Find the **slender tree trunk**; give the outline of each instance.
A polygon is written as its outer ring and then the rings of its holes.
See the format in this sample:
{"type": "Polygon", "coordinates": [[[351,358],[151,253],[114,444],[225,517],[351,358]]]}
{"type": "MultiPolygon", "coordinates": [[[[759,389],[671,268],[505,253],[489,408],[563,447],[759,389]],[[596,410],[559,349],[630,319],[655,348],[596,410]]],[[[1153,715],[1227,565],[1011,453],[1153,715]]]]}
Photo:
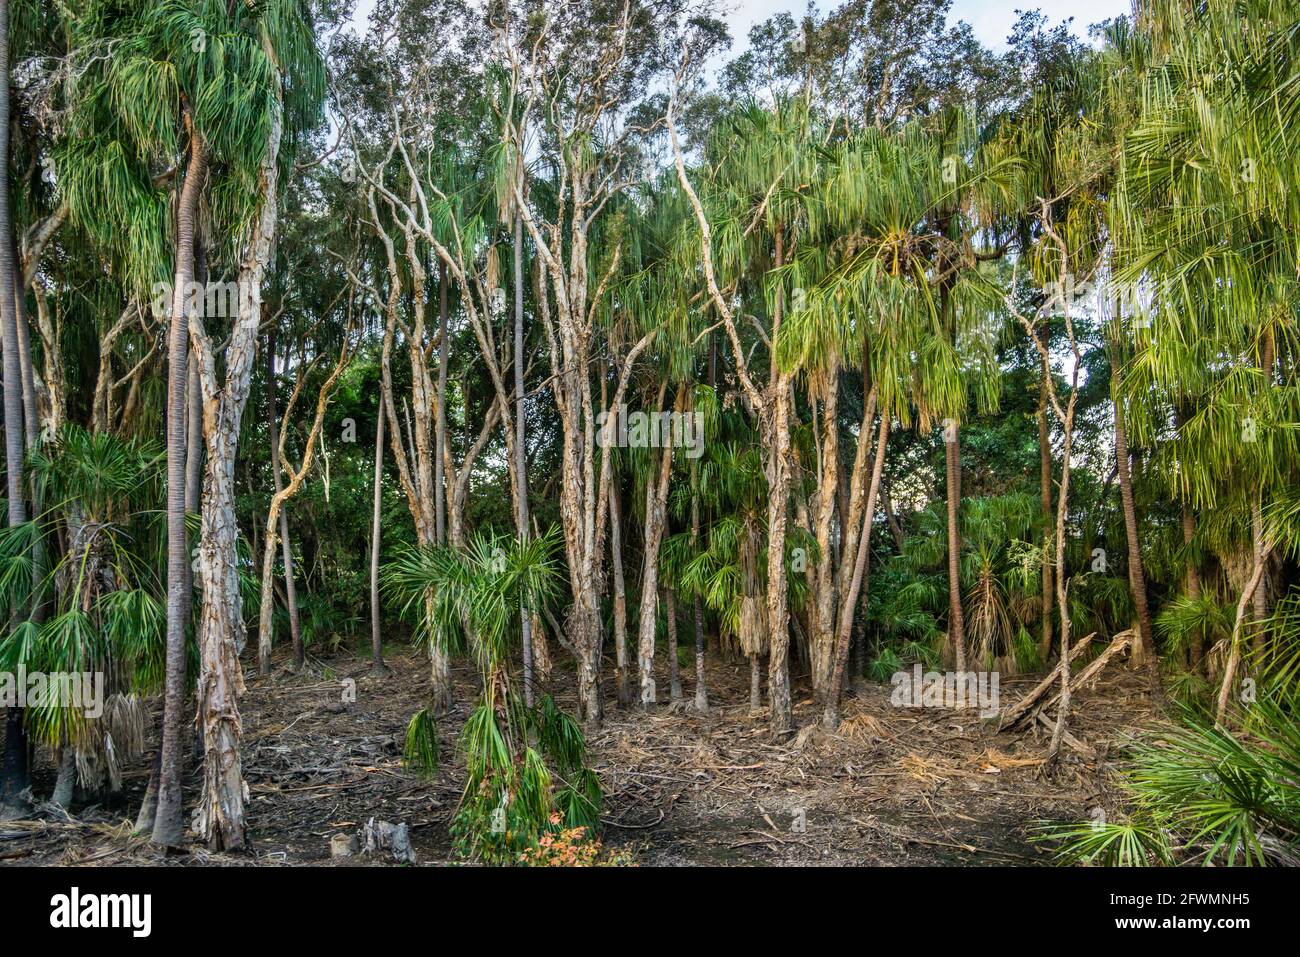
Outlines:
{"type": "Polygon", "coordinates": [[[835,651],[834,666],[826,697],[823,724],[829,731],[839,727],[844,678],[849,652],[853,613],[859,591],[864,588],[869,564],[870,536],[882,474],[890,426],[888,410],[882,412],[873,467],[862,520],[863,526],[857,542],[857,551],[852,579],[841,607],[835,651]]]}
{"type": "Polygon", "coordinates": [[[682,688],[678,656],[678,638],[676,616],[676,598],[674,589],[669,588],[664,590],[665,608],[668,644],[667,651],[670,687],[670,701],[680,700],[682,696],[682,688]]]}
{"type": "MultiPolygon", "coordinates": [[[[285,572],[285,590],[290,624],[295,670],[300,670],[305,662],[305,657],[297,605],[291,542],[289,536],[286,510],[287,504],[279,508],[278,521],[268,528],[263,554],[261,594],[262,611],[260,616],[267,621],[267,627],[259,627],[259,668],[262,675],[269,675],[271,670],[273,631],[270,624],[274,600],[274,555],[276,543],[277,526],[285,572]]],[[[276,340],[273,329],[268,335],[266,360],[268,423],[274,496],[278,497],[283,489],[279,448],[279,425],[276,398],[276,379],[275,362],[276,340]]]]}
{"type": "Polygon", "coordinates": [[[155,754],[146,788],[134,826],[134,833],[139,834],[152,834],[156,820],[161,763],[161,746],[155,754]]]}
{"type": "Polygon", "coordinates": [[[201,503],[204,453],[202,395],[197,361],[191,349],[189,355],[188,394],[188,431],[186,461],[186,511],[197,516],[201,503]]]}
{"type": "Polygon", "coordinates": [[[197,834],[214,850],[236,850],[245,846],[244,785],[240,752],[241,727],[238,703],[244,684],[238,656],[244,645],[245,633],[237,567],[238,528],[235,507],[235,460],[242,417],[248,398],[261,318],[261,289],[274,244],[278,213],[280,144],[282,132],[282,104],[277,102],[270,121],[266,146],[259,168],[260,205],[239,274],[239,313],[225,351],[225,385],[219,390],[212,342],[203,323],[192,324],[191,337],[200,360],[204,394],[207,455],[198,570],[204,598],[199,630],[198,716],[202,726],[205,748],[202,796],[195,820],[197,834]]]}
{"type": "MultiPolygon", "coordinates": [[[[643,707],[656,703],[656,690],[653,675],[653,662],[655,647],[660,547],[666,522],[666,507],[668,487],[671,476],[672,450],[670,437],[665,437],[664,445],[659,455],[658,478],[653,471],[647,477],[646,497],[645,542],[641,596],[638,625],[638,663],[640,702],[643,707]]],[[[665,384],[660,391],[659,409],[664,409],[665,384]]]]}
{"type": "Polygon", "coordinates": [[[381,538],[381,520],[384,430],[385,420],[384,399],[381,391],[378,409],[375,454],[373,511],[370,564],[370,583],[372,658],[372,673],[383,676],[388,670],[382,657],[382,641],[380,625],[379,576],[379,561],[381,538]]]}
{"type": "Polygon", "coordinates": [[[1047,389],[1052,387],[1045,369],[1040,375],[1040,399],[1037,419],[1040,457],[1040,503],[1042,514],[1043,555],[1041,569],[1041,610],[1042,618],[1040,623],[1039,658],[1045,664],[1050,655],[1053,635],[1054,594],[1053,571],[1049,550],[1054,520],[1052,497],[1052,462],[1048,421],[1048,406],[1047,389]]]}
{"type": "MultiPolygon", "coordinates": [[[[810,661],[814,692],[824,699],[835,667],[836,649],[836,598],[835,575],[836,556],[832,532],[839,481],[838,400],[839,366],[834,362],[827,373],[820,415],[821,448],[820,452],[821,464],[819,481],[812,518],[819,556],[815,567],[815,582],[810,619],[810,661]]],[[[847,513],[841,511],[840,523],[847,521],[847,513]]]]}
{"type": "MultiPolygon", "coordinates": [[[[703,608],[701,599],[697,592],[692,598],[695,654],[695,693],[694,702],[696,711],[703,714],[708,712],[708,697],[705,664],[705,641],[703,608]]],[[[697,460],[692,460],[690,468],[691,494],[691,552],[693,556],[698,545],[700,529],[699,494],[699,480],[697,460]]]]}
{"type": "Polygon", "coordinates": [[[749,656],[751,669],[750,698],[750,711],[752,715],[762,709],[762,668],[761,655],[756,651],[749,656]]]}
{"type": "MultiPolygon", "coordinates": [[[[152,842],[166,846],[179,845],[184,835],[181,782],[185,723],[183,717],[186,688],[186,585],[190,581],[186,531],[186,448],[185,409],[187,405],[189,340],[189,314],[195,263],[195,231],[201,191],[208,161],[200,137],[191,125],[189,162],[177,209],[176,267],[174,276],[168,350],[167,453],[167,512],[168,542],[166,670],[158,795],[152,842]]],[[[192,306],[199,308],[197,295],[192,306]]]]}
{"type": "MultiPolygon", "coordinates": [[[[0,244],[0,323],[3,327],[4,406],[8,520],[11,527],[27,521],[23,494],[24,416],[15,288],[16,264],[11,243],[3,240],[0,244]]],[[[11,237],[14,229],[9,190],[10,89],[9,84],[9,0],[0,0],[0,76],[5,80],[0,91],[0,237],[11,237]]],[[[5,806],[16,807],[26,803],[19,795],[30,785],[29,745],[19,708],[10,708],[7,716],[4,758],[0,768],[0,814],[5,806]]]]}
{"type": "Polygon", "coordinates": [[[1252,594],[1252,621],[1255,625],[1252,646],[1258,653],[1263,647],[1265,629],[1258,625],[1268,617],[1267,582],[1267,558],[1264,542],[1264,527],[1262,502],[1263,491],[1262,485],[1251,504],[1251,527],[1252,561],[1262,567],[1261,577],[1252,594]]]}
{"type": "Polygon", "coordinates": [[[897,549],[901,552],[906,536],[893,505],[888,482],[882,482],[881,493],[882,506],[885,513],[887,526],[897,549]]]}
{"type": "Polygon", "coordinates": [[[627,609],[626,590],[621,543],[620,491],[617,480],[611,480],[609,496],[611,561],[613,580],[613,620],[616,660],[616,689],[619,705],[625,707],[632,703],[632,695],[627,643],[627,609]]]}
{"type": "Polygon", "coordinates": [[[1114,424],[1117,467],[1127,542],[1127,557],[1129,581],[1138,616],[1143,656],[1151,695],[1156,705],[1163,708],[1165,697],[1160,672],[1160,663],[1155,647],[1152,617],[1150,612],[1139,538],[1126,435],[1118,393],[1114,393],[1114,424]]]}
{"type": "MultiPolygon", "coordinates": [[[[1196,561],[1189,557],[1186,567],[1183,586],[1185,594],[1193,598],[1199,598],[1201,594],[1201,583],[1200,570],[1196,561]]],[[[1202,673],[1204,665],[1204,648],[1203,635],[1198,631],[1193,635],[1189,652],[1189,668],[1194,673],[1202,673]]],[[[1181,511],[1181,523],[1184,545],[1189,549],[1194,539],[1196,527],[1195,518],[1189,506],[1184,502],[1181,511]]]]}
{"type": "MultiPolygon", "coordinates": [[[[190,516],[198,516],[201,506],[204,446],[202,393],[198,360],[192,345],[187,344],[187,394],[185,420],[187,432],[185,466],[186,557],[182,620],[187,631],[187,640],[193,626],[194,581],[197,552],[194,541],[189,536],[190,516]]],[[[195,281],[202,287],[208,280],[205,249],[200,229],[196,225],[194,246],[195,264],[195,281]]],[[[202,761],[203,742],[197,721],[192,721],[187,730],[191,741],[190,756],[192,764],[202,761]]],[[[158,777],[161,765],[156,763],[148,786],[154,789],[153,805],[147,812],[150,828],[156,814],[158,777]]],[[[186,688],[192,677],[187,669],[186,688]]],[[[144,804],[150,803],[148,788],[144,804]]],[[[140,818],[146,817],[146,810],[142,807],[140,818]]],[[[257,555],[255,539],[252,555],[257,555]]]]}
{"type": "Polygon", "coordinates": [[[209,459],[203,500],[199,574],[204,599],[200,619],[199,715],[204,735],[204,785],[199,817],[199,832],[212,849],[235,850],[244,845],[244,789],[239,746],[240,734],[238,699],[244,689],[238,655],[245,634],[235,558],[238,533],[235,505],[234,459],[239,423],[230,411],[222,417],[208,438],[209,459]]]}
{"type": "MultiPolygon", "coordinates": [[[[1262,575],[1253,595],[1252,602],[1253,622],[1262,623],[1269,615],[1269,588],[1268,559],[1264,542],[1263,503],[1266,494],[1262,480],[1252,507],[1251,519],[1253,559],[1263,566],[1262,575]]],[[[1266,390],[1273,389],[1276,346],[1273,328],[1269,325],[1263,333],[1260,354],[1260,369],[1264,376],[1266,390]]],[[[1253,638],[1253,646],[1257,652],[1262,651],[1265,638],[1265,628],[1257,626],[1253,638]]]]}
{"type": "Polygon", "coordinates": [[[773,398],[774,412],[768,468],[769,497],[768,508],[768,583],[767,608],[769,625],[768,667],[769,727],[774,740],[782,738],[791,730],[792,722],[788,659],[789,641],[788,585],[785,564],[785,550],[789,480],[789,399],[786,375],[778,373],[778,382],[773,398]]]}
{"type": "MultiPolygon", "coordinates": [[[[191,348],[188,354],[188,391],[185,505],[187,516],[199,514],[202,486],[204,444],[203,439],[202,403],[198,364],[191,348]]],[[[186,587],[184,599],[183,618],[187,625],[191,622],[192,614],[194,565],[192,559],[186,562],[186,587]]],[[[187,558],[193,554],[187,541],[187,558]]]]}
{"type": "Polygon", "coordinates": [[[962,601],[960,586],[960,557],[961,543],[959,519],[961,488],[959,425],[955,419],[945,423],[945,460],[947,511],[947,548],[948,558],[949,608],[948,646],[950,658],[959,672],[966,671],[966,655],[962,601]]]}
{"type": "MultiPolygon", "coordinates": [[[[1078,396],[1078,378],[1081,359],[1067,303],[1063,310],[1065,325],[1073,358],[1069,399],[1063,413],[1055,394],[1055,384],[1049,381],[1052,391],[1052,403],[1062,421],[1063,443],[1060,485],[1057,503],[1055,532],[1056,572],[1054,577],[1060,621],[1060,657],[1061,689],[1056,720],[1049,747],[1048,762],[1054,764],[1065,736],[1071,705],[1072,678],[1071,667],[1071,617],[1069,613],[1066,572],[1066,546],[1065,542],[1074,433],[1074,419],[1078,396]]],[[[1047,221],[1047,205],[1043,203],[1043,227],[1060,249],[1060,271],[1063,276],[1068,272],[1067,248],[1047,221]]],[[[1034,336],[1046,371],[1049,361],[1047,347],[1034,336]]]]}
{"type": "MultiPolygon", "coordinates": [[[[1061,686],[1057,717],[1049,747],[1049,760],[1055,761],[1064,735],[1071,705],[1071,621],[1068,613],[1067,584],[1065,576],[1065,522],[1067,511],[1073,435],[1073,418],[1077,392],[1077,379],[1073,384],[1067,413],[1063,425],[1064,439],[1060,489],[1057,506],[1055,537],[1057,573],[1055,577],[1060,623],[1061,686]]],[[[1077,357],[1076,353],[1076,374],[1077,378],[1077,357]]]]}
{"type": "MultiPolygon", "coordinates": [[[[517,215],[515,221],[513,250],[514,266],[514,345],[513,364],[516,410],[514,426],[516,431],[514,452],[515,458],[518,533],[521,542],[527,541],[529,534],[529,512],[526,458],[526,434],[524,357],[525,345],[524,322],[523,251],[523,218],[517,215]]],[[[525,704],[531,708],[534,702],[533,646],[531,628],[531,611],[521,606],[521,621],[525,704]]]]}
{"type": "MultiPolygon", "coordinates": [[[[788,583],[785,561],[785,550],[789,487],[789,452],[790,386],[793,374],[774,370],[771,374],[771,393],[772,415],[767,467],[768,493],[768,558],[767,577],[769,731],[774,740],[782,740],[792,729],[793,723],[788,658],[789,634],[788,583]]],[[[782,228],[778,226],[776,232],[775,264],[778,268],[784,264],[784,242],[782,228]]],[[[777,335],[783,314],[783,300],[778,294],[773,317],[773,337],[777,335]]]]}
{"type": "Polygon", "coordinates": [[[1216,703],[1216,725],[1225,726],[1227,709],[1241,659],[1244,626],[1247,614],[1247,609],[1250,605],[1262,579],[1268,554],[1267,549],[1262,554],[1257,550],[1254,555],[1252,573],[1238,601],[1230,643],[1229,657],[1225,667],[1216,703]]]}
{"type": "Polygon", "coordinates": [[[440,259],[439,266],[439,360],[436,401],[435,446],[435,503],[436,541],[440,544],[446,543],[446,481],[444,460],[447,453],[447,432],[446,403],[449,357],[448,324],[448,289],[446,265],[440,259]]]}
{"type": "MultiPolygon", "coordinates": [[[[25,306],[25,296],[12,224],[6,240],[14,249],[14,303],[15,323],[18,341],[18,356],[20,365],[23,406],[23,417],[25,444],[28,449],[35,448],[40,436],[39,412],[30,342],[30,329],[25,306]]],[[[39,515],[40,511],[36,504],[35,491],[33,487],[32,498],[34,506],[33,515],[39,515]]]]}

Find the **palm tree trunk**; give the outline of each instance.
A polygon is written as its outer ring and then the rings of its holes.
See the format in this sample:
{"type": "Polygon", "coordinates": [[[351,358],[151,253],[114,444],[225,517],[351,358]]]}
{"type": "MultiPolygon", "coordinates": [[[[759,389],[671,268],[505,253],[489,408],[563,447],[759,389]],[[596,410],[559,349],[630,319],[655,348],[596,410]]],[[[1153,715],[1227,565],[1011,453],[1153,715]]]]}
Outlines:
{"type": "MultiPolygon", "coordinates": [[[[15,322],[18,340],[18,355],[20,367],[24,417],[24,435],[27,448],[35,448],[40,434],[37,396],[30,344],[30,328],[25,309],[25,295],[14,232],[11,225],[5,241],[11,243],[13,263],[14,305],[15,322]]],[[[40,514],[37,507],[32,514],[40,514]]]]}
{"type": "Polygon", "coordinates": [[[1117,466],[1127,543],[1127,557],[1129,581],[1138,617],[1143,656],[1151,695],[1156,705],[1163,708],[1165,697],[1160,672],[1160,664],[1155,647],[1152,617],[1150,611],[1141,552],[1129,460],[1129,455],[1121,405],[1115,394],[1114,423],[1117,466]]]}
{"type": "MultiPolygon", "coordinates": [[[[1193,598],[1199,598],[1201,593],[1201,583],[1200,570],[1196,561],[1189,557],[1186,564],[1183,589],[1186,595],[1193,598]]],[[[1204,660],[1204,647],[1203,636],[1199,630],[1192,636],[1188,664],[1192,673],[1202,673],[1204,660]]],[[[1184,502],[1181,511],[1181,527],[1185,547],[1190,547],[1194,539],[1196,527],[1195,518],[1189,506],[1184,502]]]]}
{"type": "Polygon", "coordinates": [[[184,706],[186,687],[186,587],[189,562],[186,537],[186,449],[185,408],[187,403],[189,342],[188,313],[195,266],[194,245],[199,199],[208,161],[200,138],[191,125],[189,162],[177,209],[176,267],[174,275],[168,349],[167,454],[167,509],[168,543],[166,671],[157,810],[152,835],[153,842],[167,847],[180,844],[184,832],[180,778],[183,749],[184,706]]]}
{"type": "MultiPolygon", "coordinates": [[[[3,327],[4,414],[8,509],[10,527],[26,522],[22,483],[24,446],[24,420],[21,364],[16,314],[15,280],[16,266],[11,242],[3,241],[0,245],[0,323],[3,327]]],[[[13,226],[9,192],[9,134],[10,130],[9,51],[9,0],[0,0],[0,76],[4,79],[0,91],[0,237],[12,236],[13,226]]],[[[24,804],[18,796],[29,786],[29,747],[20,709],[10,708],[7,719],[4,757],[0,769],[0,806],[24,804]]]]}
{"type": "Polygon", "coordinates": [[[676,616],[676,598],[675,591],[670,588],[664,590],[665,608],[668,644],[667,651],[670,687],[670,701],[680,700],[682,696],[682,688],[678,658],[678,638],[676,616]]]}
{"type": "MultiPolygon", "coordinates": [[[[191,346],[187,353],[187,381],[188,385],[186,418],[187,438],[186,459],[185,508],[188,515],[195,515],[199,512],[202,486],[203,444],[202,399],[197,356],[191,346]]],[[[202,283],[207,280],[206,259],[202,239],[196,229],[195,244],[195,269],[196,281],[202,283]]],[[[184,620],[189,623],[192,616],[193,584],[194,570],[192,560],[186,563],[186,586],[184,600],[184,620]]],[[[187,542],[187,555],[191,554],[187,542]]]]}
{"type": "MultiPolygon", "coordinates": [[[[187,629],[192,627],[195,566],[193,540],[187,536],[191,516],[197,516],[200,510],[204,450],[202,416],[203,412],[198,360],[192,345],[187,350],[187,404],[185,416],[187,433],[185,467],[186,557],[182,619],[187,629]]],[[[148,820],[150,832],[155,819],[160,762],[155,762],[149,785],[154,791],[152,807],[148,807],[150,797],[147,789],[144,805],[137,821],[137,832],[144,833],[139,821],[148,820]]],[[[194,247],[195,263],[195,282],[201,286],[207,282],[206,254],[200,230],[196,226],[194,247]]],[[[190,763],[202,761],[203,743],[197,722],[192,722],[189,729],[191,742],[190,763]]],[[[255,540],[253,554],[257,554],[255,540]]]]}
{"type": "Polygon", "coordinates": [[[373,510],[370,563],[370,586],[372,649],[372,672],[377,675],[387,674],[387,670],[382,654],[382,641],[380,625],[379,581],[379,558],[381,539],[381,518],[384,428],[385,422],[384,399],[381,391],[379,402],[375,452],[373,510]]]}
{"type": "Polygon", "coordinates": [[[964,629],[964,620],[960,587],[960,556],[961,544],[959,518],[961,491],[959,425],[955,419],[945,423],[945,467],[946,479],[948,575],[950,598],[948,630],[948,645],[950,660],[954,661],[957,672],[966,671],[966,655],[964,629]]]}

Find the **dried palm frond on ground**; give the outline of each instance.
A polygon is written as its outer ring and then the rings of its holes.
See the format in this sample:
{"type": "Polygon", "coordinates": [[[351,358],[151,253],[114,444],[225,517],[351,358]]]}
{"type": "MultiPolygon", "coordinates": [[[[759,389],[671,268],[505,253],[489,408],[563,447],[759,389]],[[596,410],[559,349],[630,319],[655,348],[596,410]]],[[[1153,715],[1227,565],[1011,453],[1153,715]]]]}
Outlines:
{"type": "MultiPolygon", "coordinates": [[[[820,707],[796,683],[795,720],[807,732],[780,746],[770,742],[765,722],[748,714],[749,662],[714,654],[709,662],[710,714],[608,706],[605,727],[588,740],[589,759],[605,790],[603,843],[643,864],[990,864],[1049,862],[1045,851],[1029,841],[1041,820],[1078,821],[1106,797],[1108,745],[1149,718],[1143,680],[1124,667],[1110,668],[1075,699],[1070,728],[1096,754],[1091,760],[1069,751],[1050,780],[1039,774],[1047,739],[1040,733],[999,733],[974,711],[893,707],[888,685],[858,684],[845,699],[845,718],[835,734],[819,730],[820,707]]],[[[210,854],[194,845],[188,854],[165,855],[131,836],[130,824],[148,776],[147,763],[123,769],[125,793],[100,805],[74,804],[71,818],[42,810],[40,820],[0,823],[0,863],[222,865],[330,864],[330,838],[357,831],[371,817],[406,824],[420,865],[453,861],[448,826],[463,789],[464,766],[452,753],[432,779],[409,772],[400,760],[406,724],[427,699],[427,661],[420,653],[388,653],[389,676],[374,678],[365,659],[312,660],[302,673],[251,678],[242,710],[246,731],[243,756],[250,792],[251,854],[210,854]],[[355,702],[343,700],[350,681],[355,683],[355,702]]],[[[454,741],[475,691],[472,668],[454,672],[460,705],[437,722],[442,740],[454,741]]],[[[552,687],[562,707],[572,707],[572,662],[558,657],[552,687]]],[[[52,787],[54,768],[41,767],[36,777],[38,794],[52,787]]],[[[349,864],[385,865],[384,860],[349,859],[349,864]]],[[[1035,677],[1006,682],[1032,688],[1035,677]]],[[[195,793],[192,763],[186,796],[195,793]]]]}

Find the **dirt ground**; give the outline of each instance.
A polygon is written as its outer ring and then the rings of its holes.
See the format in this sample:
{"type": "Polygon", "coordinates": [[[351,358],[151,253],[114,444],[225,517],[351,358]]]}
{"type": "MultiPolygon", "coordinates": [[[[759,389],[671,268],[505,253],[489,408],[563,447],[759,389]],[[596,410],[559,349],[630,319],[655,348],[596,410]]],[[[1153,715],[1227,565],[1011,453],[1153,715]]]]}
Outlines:
{"type": "MultiPolygon", "coordinates": [[[[997,733],[970,711],[898,708],[890,704],[891,686],[861,683],[850,691],[839,734],[819,730],[820,713],[802,681],[795,682],[796,736],[781,746],[768,741],[765,713],[749,714],[748,663],[712,659],[708,675],[711,712],[694,713],[692,672],[683,668],[686,702],[660,705],[647,713],[609,705],[605,727],[589,739],[589,758],[605,789],[603,842],[641,865],[1014,865],[1050,863],[1049,850],[1031,840],[1042,821],[1080,821],[1114,804],[1107,781],[1118,743],[1150,716],[1141,680],[1123,664],[1107,669],[1096,686],[1076,694],[1071,744],[1050,774],[1042,767],[1049,732],[997,733]]],[[[46,804],[28,821],[0,823],[0,864],[330,865],[330,837],[355,830],[371,818],[408,824],[420,865],[452,860],[447,827],[460,795],[464,771],[453,742],[475,695],[474,675],[467,665],[455,670],[459,706],[439,723],[444,763],[433,781],[410,774],[401,765],[401,745],[407,720],[424,703],[428,666],[418,652],[401,645],[388,652],[389,676],[371,678],[367,661],[347,656],[315,661],[297,676],[282,667],[266,679],[251,674],[242,707],[251,852],[212,855],[199,845],[166,855],[130,832],[148,774],[148,760],[126,772],[123,793],[75,803],[69,816],[46,804]],[[355,702],[344,702],[349,681],[355,682],[355,702]]],[[[551,681],[559,704],[573,710],[573,673],[560,660],[551,681]]],[[[1028,676],[1002,680],[1002,703],[1013,702],[1037,681],[1028,676]]],[[[50,794],[55,770],[39,764],[34,789],[38,796],[50,794]]],[[[193,770],[185,783],[187,799],[197,786],[193,770]]],[[[354,857],[346,863],[384,863],[354,857]]]]}

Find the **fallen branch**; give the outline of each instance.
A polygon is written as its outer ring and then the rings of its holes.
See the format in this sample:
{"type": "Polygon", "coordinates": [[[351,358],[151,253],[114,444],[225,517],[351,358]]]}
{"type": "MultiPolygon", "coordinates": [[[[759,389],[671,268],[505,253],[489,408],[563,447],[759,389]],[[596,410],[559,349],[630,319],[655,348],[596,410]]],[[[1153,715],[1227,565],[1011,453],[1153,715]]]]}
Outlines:
{"type": "MultiPolygon", "coordinates": [[[[1031,707],[1058,683],[1062,663],[1058,663],[1034,688],[1012,705],[1002,711],[999,716],[998,727],[999,731],[1020,721],[1031,707]]],[[[1073,645],[1070,651],[1071,662],[1083,654],[1091,645],[1095,632],[1073,645]]]]}
{"type": "MultiPolygon", "coordinates": [[[[1048,677],[1026,696],[1002,712],[998,725],[999,730],[1013,727],[1032,714],[1036,714],[1054,705],[1060,698],[1059,687],[1055,692],[1049,693],[1059,679],[1061,664],[1048,677]]],[[[1113,658],[1130,647],[1134,636],[1130,629],[1115,635],[1105,650],[1082,670],[1072,681],[1072,688],[1079,690],[1091,683],[1113,658]]],[[[1086,649],[1091,643],[1087,639],[1071,650],[1072,661],[1082,649],[1086,649]]]]}

